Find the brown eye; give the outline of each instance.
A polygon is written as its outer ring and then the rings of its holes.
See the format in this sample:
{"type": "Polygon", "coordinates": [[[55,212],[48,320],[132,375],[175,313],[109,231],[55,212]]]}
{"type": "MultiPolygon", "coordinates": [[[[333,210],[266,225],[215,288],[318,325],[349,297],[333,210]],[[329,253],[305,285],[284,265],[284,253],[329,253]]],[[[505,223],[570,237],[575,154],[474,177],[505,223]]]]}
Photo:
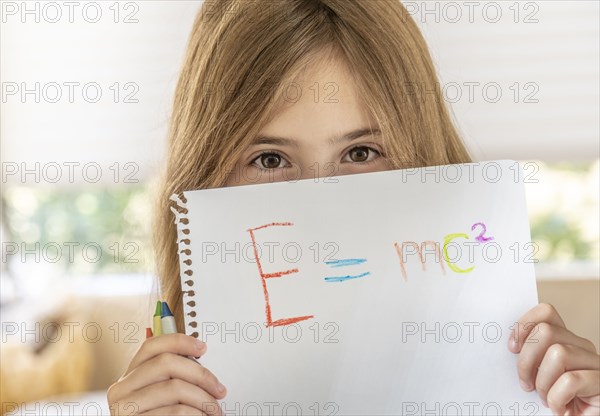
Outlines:
{"type": "Polygon", "coordinates": [[[369,154],[370,148],[362,146],[363,147],[356,147],[350,150],[349,153],[350,159],[354,162],[364,162],[369,158],[369,154]]]}
{"type": "Polygon", "coordinates": [[[291,164],[286,160],[284,156],[274,151],[265,151],[256,157],[251,161],[251,166],[264,170],[288,168],[291,164]]]}
{"type": "Polygon", "coordinates": [[[280,167],[281,161],[281,156],[277,154],[273,153],[266,153],[260,156],[260,162],[263,168],[268,169],[274,169],[280,167]]]}

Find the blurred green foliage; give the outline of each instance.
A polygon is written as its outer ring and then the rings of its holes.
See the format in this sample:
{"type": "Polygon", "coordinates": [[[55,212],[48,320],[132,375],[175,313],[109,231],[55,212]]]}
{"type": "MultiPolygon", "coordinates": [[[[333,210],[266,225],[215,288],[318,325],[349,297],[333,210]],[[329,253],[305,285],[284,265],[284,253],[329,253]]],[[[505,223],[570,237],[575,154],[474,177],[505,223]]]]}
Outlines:
{"type": "Polygon", "coordinates": [[[563,216],[551,213],[547,213],[531,219],[531,230],[532,240],[541,244],[545,249],[541,252],[541,256],[536,256],[538,260],[545,261],[560,258],[564,258],[567,251],[569,260],[578,260],[593,259],[593,243],[583,240],[580,228],[571,223],[563,216]]]}
{"type": "MultiPolygon", "coordinates": [[[[34,250],[38,243],[41,261],[48,260],[68,273],[110,273],[147,272],[152,266],[148,261],[151,249],[149,235],[151,217],[148,189],[139,185],[109,189],[93,189],[82,191],[78,189],[11,187],[5,191],[6,223],[7,240],[17,243],[20,249],[34,250]]],[[[13,260],[21,261],[23,257],[14,255],[13,260]]],[[[34,255],[28,255],[25,260],[35,260],[34,255]]]]}
{"type": "MultiPolygon", "coordinates": [[[[103,189],[39,188],[18,186],[7,187],[3,195],[3,222],[5,241],[11,241],[32,251],[38,243],[43,262],[46,258],[54,259],[60,253],[59,260],[51,263],[67,274],[79,274],[139,272],[146,273],[152,270],[150,233],[151,225],[151,204],[148,187],[141,185],[103,189]],[[69,243],[72,247],[73,257],[69,255],[69,243]],[[97,258],[99,248],[102,256],[97,258]]],[[[548,164],[537,162],[541,172],[533,184],[526,184],[532,239],[541,248],[535,257],[540,261],[553,261],[598,260],[598,161],[585,163],[562,163],[548,164]]],[[[23,261],[21,256],[12,256],[11,261],[23,261]]],[[[33,259],[31,254],[26,260],[33,259]]]]}

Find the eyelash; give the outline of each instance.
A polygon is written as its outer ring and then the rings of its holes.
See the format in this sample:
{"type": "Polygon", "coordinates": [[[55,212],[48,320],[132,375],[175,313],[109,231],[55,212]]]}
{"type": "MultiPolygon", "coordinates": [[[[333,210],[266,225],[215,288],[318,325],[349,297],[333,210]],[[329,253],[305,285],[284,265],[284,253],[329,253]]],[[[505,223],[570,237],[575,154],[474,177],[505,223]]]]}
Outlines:
{"type": "MultiPolygon", "coordinates": [[[[377,156],[373,159],[368,161],[360,162],[341,162],[344,163],[352,163],[357,164],[368,165],[375,162],[378,158],[383,156],[382,152],[370,146],[362,145],[356,145],[347,150],[344,154],[344,157],[349,154],[353,150],[359,148],[366,148],[370,152],[374,152],[377,156]]],[[[276,155],[290,164],[290,163],[280,152],[272,150],[264,151],[251,160],[250,165],[254,165],[258,168],[264,170],[269,170],[270,168],[266,168],[257,165],[259,160],[265,155],[276,155]]],[[[280,168],[272,168],[270,169],[282,169],[280,168]]]]}
{"type": "Polygon", "coordinates": [[[364,148],[368,149],[369,152],[373,152],[377,155],[371,160],[362,162],[352,162],[354,161],[346,162],[341,162],[344,163],[351,163],[355,164],[368,165],[373,163],[377,161],[379,157],[383,156],[382,152],[378,150],[373,147],[365,145],[357,145],[348,149],[344,154],[344,158],[348,155],[349,155],[352,150],[359,148],[364,148]]]}
{"type": "MultiPolygon", "coordinates": [[[[289,164],[284,156],[280,153],[276,151],[272,151],[270,150],[268,151],[264,151],[259,154],[253,159],[251,160],[250,165],[254,165],[258,168],[264,170],[271,170],[268,168],[263,168],[265,167],[258,166],[259,160],[265,155],[276,155],[278,156],[289,164]]],[[[271,168],[274,169],[280,169],[278,168],[271,168]]]]}

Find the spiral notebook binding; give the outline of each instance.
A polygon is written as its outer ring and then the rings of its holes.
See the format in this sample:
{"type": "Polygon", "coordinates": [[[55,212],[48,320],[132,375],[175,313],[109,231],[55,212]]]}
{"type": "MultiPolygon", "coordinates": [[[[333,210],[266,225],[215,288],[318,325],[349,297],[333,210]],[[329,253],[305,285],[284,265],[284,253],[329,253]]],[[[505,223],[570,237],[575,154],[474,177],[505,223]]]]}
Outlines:
{"type": "Polygon", "coordinates": [[[198,328],[197,315],[195,309],[197,302],[196,293],[193,289],[194,282],[192,278],[193,274],[191,251],[191,240],[187,205],[187,201],[183,195],[173,194],[170,198],[176,205],[169,208],[173,213],[177,231],[177,242],[180,271],[181,288],[183,295],[183,302],[184,320],[186,328],[186,333],[196,338],[200,337],[197,328],[198,328]]]}

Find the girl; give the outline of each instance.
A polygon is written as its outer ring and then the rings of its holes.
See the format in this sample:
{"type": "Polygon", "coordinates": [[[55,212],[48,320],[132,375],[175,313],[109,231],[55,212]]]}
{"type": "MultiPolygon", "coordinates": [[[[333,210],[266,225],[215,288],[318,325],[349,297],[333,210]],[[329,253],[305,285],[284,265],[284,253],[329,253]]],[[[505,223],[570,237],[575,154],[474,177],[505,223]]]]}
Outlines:
{"type": "MultiPolygon", "coordinates": [[[[180,328],[184,328],[175,229],[168,196],[187,190],[424,166],[471,162],[445,107],[432,61],[419,29],[398,0],[276,0],[272,1],[206,0],[196,18],[175,95],[166,171],[158,201],[155,246],[162,292],[173,307],[180,328]]],[[[522,335],[506,347],[519,356],[514,378],[527,391],[535,390],[556,415],[600,414],[600,359],[592,342],[569,332],[557,312],[549,304],[540,304],[526,313],[519,322],[522,335]],[[537,334],[532,343],[525,340],[531,332],[537,334]]],[[[183,356],[202,356],[208,345],[181,333],[151,338],[142,345],[123,376],[109,389],[108,400],[114,414],[175,414],[222,415],[217,400],[226,396],[226,390],[208,368],[193,364],[183,356]]]]}

